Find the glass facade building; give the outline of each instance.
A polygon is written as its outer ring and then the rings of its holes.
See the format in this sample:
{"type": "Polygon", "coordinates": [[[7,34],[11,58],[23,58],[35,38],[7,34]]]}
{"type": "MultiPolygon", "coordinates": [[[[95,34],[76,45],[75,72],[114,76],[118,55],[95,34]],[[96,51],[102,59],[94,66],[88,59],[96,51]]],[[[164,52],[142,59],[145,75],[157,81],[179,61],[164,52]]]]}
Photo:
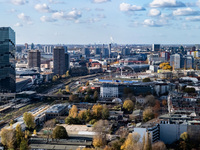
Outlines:
{"type": "Polygon", "coordinates": [[[0,27],[0,92],[15,92],[16,88],[16,84],[15,69],[15,32],[9,27],[0,27]]]}

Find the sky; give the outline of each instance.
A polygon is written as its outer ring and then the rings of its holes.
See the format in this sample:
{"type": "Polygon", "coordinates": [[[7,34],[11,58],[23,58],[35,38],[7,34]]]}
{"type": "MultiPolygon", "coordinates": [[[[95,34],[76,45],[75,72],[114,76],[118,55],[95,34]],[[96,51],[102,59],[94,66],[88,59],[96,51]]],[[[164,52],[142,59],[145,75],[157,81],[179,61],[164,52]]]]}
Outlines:
{"type": "Polygon", "coordinates": [[[200,0],[184,0],[180,1],[176,0],[0,0],[0,26],[13,28],[16,33],[16,44],[32,43],[39,44],[106,44],[110,43],[127,44],[151,44],[155,43],[162,44],[200,44],[200,0]]]}

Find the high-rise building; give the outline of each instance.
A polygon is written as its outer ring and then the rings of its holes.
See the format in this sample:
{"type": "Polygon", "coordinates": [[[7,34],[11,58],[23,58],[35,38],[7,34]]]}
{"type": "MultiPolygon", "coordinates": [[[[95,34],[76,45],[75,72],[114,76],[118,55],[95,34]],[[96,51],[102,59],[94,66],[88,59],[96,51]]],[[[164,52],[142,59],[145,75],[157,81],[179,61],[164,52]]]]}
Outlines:
{"type": "Polygon", "coordinates": [[[28,67],[31,68],[37,67],[40,68],[41,60],[41,55],[39,50],[31,50],[30,52],[29,50],[28,57],[28,67]]]}
{"type": "Polygon", "coordinates": [[[152,44],[152,51],[160,51],[160,44],[152,44]]]}
{"type": "Polygon", "coordinates": [[[66,48],[65,51],[65,63],[66,71],[69,70],[70,66],[70,54],[68,53],[66,53],[66,48]]]}
{"type": "Polygon", "coordinates": [[[58,74],[61,75],[65,74],[68,69],[69,69],[69,54],[65,53],[65,48],[63,47],[55,47],[53,50],[53,70],[54,74],[58,74]]]}
{"type": "Polygon", "coordinates": [[[173,69],[177,69],[185,67],[184,66],[184,60],[182,54],[179,54],[177,53],[170,56],[170,67],[171,65],[173,69]]]}
{"type": "Polygon", "coordinates": [[[105,58],[109,57],[109,52],[108,48],[103,48],[102,51],[102,55],[104,58],[107,57],[105,58]]]}
{"type": "Polygon", "coordinates": [[[111,44],[108,45],[109,54],[109,58],[111,58],[111,44]]]}
{"type": "Polygon", "coordinates": [[[90,55],[90,51],[89,48],[83,48],[82,51],[82,55],[86,55],[88,57],[90,55]]]}
{"type": "Polygon", "coordinates": [[[25,49],[28,49],[28,43],[25,43],[25,49]]]}
{"type": "Polygon", "coordinates": [[[123,56],[130,55],[130,49],[128,48],[123,48],[122,50],[122,54],[123,56]]]}
{"type": "Polygon", "coordinates": [[[31,49],[34,49],[35,47],[33,42],[31,45],[31,49]]]}
{"type": "Polygon", "coordinates": [[[0,92],[15,92],[16,88],[16,84],[15,69],[15,32],[9,27],[1,27],[0,30],[0,92]]]}
{"type": "Polygon", "coordinates": [[[184,67],[186,69],[190,69],[194,68],[194,57],[191,55],[185,55],[184,57],[183,55],[184,67]]]}
{"type": "Polygon", "coordinates": [[[100,55],[101,53],[101,48],[96,48],[94,53],[96,54],[94,55],[100,55]]]}

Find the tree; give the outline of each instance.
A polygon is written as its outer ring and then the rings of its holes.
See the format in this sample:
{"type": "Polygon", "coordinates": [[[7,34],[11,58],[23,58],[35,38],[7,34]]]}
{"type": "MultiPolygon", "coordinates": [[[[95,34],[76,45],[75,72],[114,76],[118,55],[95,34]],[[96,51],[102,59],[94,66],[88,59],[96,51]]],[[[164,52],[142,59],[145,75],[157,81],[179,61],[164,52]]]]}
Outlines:
{"type": "Polygon", "coordinates": [[[83,101],[87,102],[90,102],[91,99],[89,95],[87,95],[83,98],[86,100],[83,101]]]}
{"type": "Polygon", "coordinates": [[[31,114],[33,113],[25,112],[23,115],[23,119],[27,128],[30,129],[34,129],[36,125],[34,121],[35,121],[35,119],[33,115],[31,114]]]}
{"type": "Polygon", "coordinates": [[[188,141],[189,139],[189,134],[188,136],[187,132],[183,132],[180,136],[180,140],[181,139],[184,141],[188,141]]]}
{"type": "Polygon", "coordinates": [[[76,118],[78,115],[78,110],[76,105],[73,105],[69,112],[69,117],[76,118]]]}
{"type": "Polygon", "coordinates": [[[143,112],[143,121],[147,122],[148,121],[154,118],[154,115],[151,108],[146,108],[143,112]]]}
{"type": "Polygon", "coordinates": [[[1,133],[1,143],[6,146],[7,146],[8,149],[14,149],[15,147],[16,137],[16,133],[14,129],[6,129],[4,128],[2,129],[0,135],[1,133]]]}
{"type": "Polygon", "coordinates": [[[53,138],[56,139],[67,139],[68,137],[68,135],[66,129],[62,126],[56,126],[54,130],[53,131],[53,138]]]}
{"type": "Polygon", "coordinates": [[[27,140],[23,138],[20,144],[20,150],[29,150],[28,141],[27,140]]]}
{"type": "Polygon", "coordinates": [[[127,95],[133,92],[131,88],[125,87],[123,93],[125,95],[127,95]]]}
{"type": "Polygon", "coordinates": [[[33,132],[34,135],[37,135],[37,133],[35,129],[33,132]]]}
{"type": "Polygon", "coordinates": [[[95,103],[98,99],[98,95],[99,95],[97,91],[95,91],[93,96],[95,103]]]}
{"type": "Polygon", "coordinates": [[[96,119],[100,119],[102,116],[102,114],[103,106],[99,104],[96,105],[96,103],[92,108],[93,113],[96,118],[96,119]]]}
{"type": "Polygon", "coordinates": [[[11,120],[10,121],[9,125],[11,126],[15,123],[13,119],[11,120]]]}
{"type": "Polygon", "coordinates": [[[89,81],[87,81],[86,84],[86,86],[89,86],[89,81]]]}
{"type": "Polygon", "coordinates": [[[145,98],[145,103],[148,104],[148,105],[153,107],[155,105],[155,101],[156,101],[154,96],[152,95],[147,95],[145,98]]]}
{"type": "Polygon", "coordinates": [[[72,102],[78,102],[79,100],[78,96],[73,94],[69,96],[69,101],[72,102]]]}
{"type": "Polygon", "coordinates": [[[52,135],[53,128],[54,128],[56,124],[55,119],[51,119],[51,120],[46,121],[44,125],[45,129],[46,127],[47,141],[48,141],[50,137],[50,135],[52,135]]]}
{"type": "Polygon", "coordinates": [[[151,139],[149,133],[147,131],[146,135],[145,139],[146,139],[144,147],[144,150],[152,150],[151,139]]]}
{"type": "Polygon", "coordinates": [[[93,130],[100,133],[102,135],[104,135],[109,132],[110,126],[109,127],[109,122],[106,120],[100,120],[96,122],[93,127],[93,130]]]}
{"type": "Polygon", "coordinates": [[[109,110],[107,106],[108,105],[103,105],[102,114],[102,119],[104,120],[109,118],[109,110]]]}
{"type": "Polygon", "coordinates": [[[68,124],[81,124],[80,120],[78,119],[80,118],[75,117],[77,118],[74,118],[69,116],[65,119],[65,123],[68,124]]]}
{"type": "Polygon", "coordinates": [[[80,112],[79,110],[78,118],[81,120],[86,120],[87,116],[86,115],[86,111],[88,110],[81,110],[80,112]]]}
{"type": "Polygon", "coordinates": [[[70,91],[70,89],[68,85],[66,86],[65,87],[65,91],[69,93],[70,91]]]}
{"type": "Polygon", "coordinates": [[[162,100],[162,105],[165,107],[167,104],[167,100],[162,100]]]}
{"type": "Polygon", "coordinates": [[[134,150],[139,148],[139,144],[138,144],[140,139],[140,135],[137,133],[130,134],[132,133],[130,133],[127,138],[123,145],[121,147],[122,150],[134,150]]]}
{"type": "Polygon", "coordinates": [[[66,72],[66,77],[67,77],[71,76],[69,75],[69,71],[66,72]]]}
{"type": "Polygon", "coordinates": [[[167,150],[166,145],[165,146],[164,142],[160,141],[155,143],[152,145],[152,150],[167,150]]]}
{"type": "Polygon", "coordinates": [[[106,145],[106,138],[104,136],[100,135],[96,136],[94,136],[93,139],[93,143],[94,147],[102,147],[106,145]]]}
{"type": "Polygon", "coordinates": [[[191,93],[195,93],[196,92],[195,88],[191,87],[193,88],[185,88],[184,91],[185,92],[189,94],[191,93]]]}
{"type": "Polygon", "coordinates": [[[58,80],[58,77],[55,75],[54,74],[52,81],[55,82],[58,80]]]}
{"type": "Polygon", "coordinates": [[[23,132],[22,131],[21,125],[19,124],[17,124],[15,131],[16,129],[16,141],[18,146],[19,146],[24,136],[23,132]]]}
{"type": "Polygon", "coordinates": [[[123,106],[123,108],[130,112],[131,111],[133,111],[134,105],[134,103],[130,100],[125,100],[123,106]]]}
{"type": "Polygon", "coordinates": [[[144,82],[151,82],[150,78],[145,78],[141,81],[144,82]]]}

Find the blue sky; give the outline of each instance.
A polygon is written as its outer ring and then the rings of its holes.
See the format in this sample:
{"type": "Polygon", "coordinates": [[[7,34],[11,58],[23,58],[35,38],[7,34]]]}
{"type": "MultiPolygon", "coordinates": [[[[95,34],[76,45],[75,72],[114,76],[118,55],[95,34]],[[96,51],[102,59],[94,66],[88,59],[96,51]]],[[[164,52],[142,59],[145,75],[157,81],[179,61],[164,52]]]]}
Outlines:
{"type": "Polygon", "coordinates": [[[120,44],[150,44],[154,43],[167,44],[200,44],[200,0],[184,0],[180,1],[176,0],[0,0],[0,10],[1,26],[10,26],[16,31],[16,43],[19,44],[29,43],[52,44],[93,44],[95,43],[100,44],[114,42],[120,44]]]}

